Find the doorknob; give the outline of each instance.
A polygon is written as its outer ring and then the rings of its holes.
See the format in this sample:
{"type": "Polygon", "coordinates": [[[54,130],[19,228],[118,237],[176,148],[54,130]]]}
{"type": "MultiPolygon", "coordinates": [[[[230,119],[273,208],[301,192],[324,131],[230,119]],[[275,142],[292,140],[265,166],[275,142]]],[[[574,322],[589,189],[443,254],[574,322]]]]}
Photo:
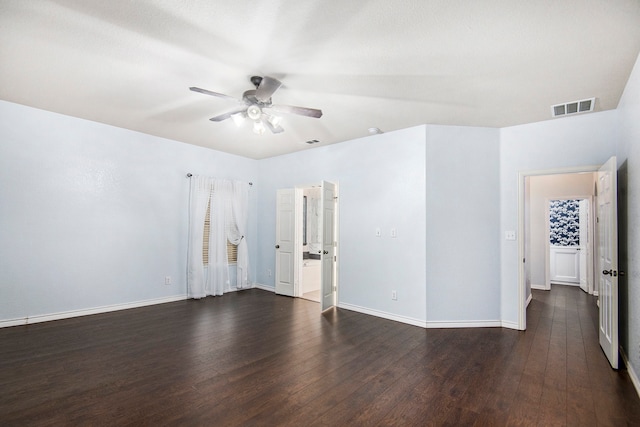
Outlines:
{"type": "Polygon", "coordinates": [[[281,247],[279,245],[275,245],[275,248],[278,249],[281,247]]]}
{"type": "Polygon", "coordinates": [[[324,255],[328,254],[328,251],[324,250],[326,251],[323,251],[323,254],[326,254],[324,255]]]}
{"type": "Polygon", "coordinates": [[[603,273],[605,275],[612,275],[613,277],[613,271],[611,270],[603,270],[602,274],[603,273]]]}

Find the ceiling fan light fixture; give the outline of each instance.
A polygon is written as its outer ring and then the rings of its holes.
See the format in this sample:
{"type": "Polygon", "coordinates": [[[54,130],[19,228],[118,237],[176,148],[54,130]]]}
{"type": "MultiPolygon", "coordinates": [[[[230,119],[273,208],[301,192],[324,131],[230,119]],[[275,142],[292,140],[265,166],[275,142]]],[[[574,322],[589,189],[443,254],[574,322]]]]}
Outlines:
{"type": "Polygon", "coordinates": [[[268,118],[269,123],[274,127],[274,128],[279,126],[282,121],[282,117],[273,115],[269,115],[268,118]]]}
{"type": "Polygon", "coordinates": [[[265,131],[266,129],[264,125],[260,120],[256,120],[254,123],[253,128],[253,132],[258,135],[262,135],[265,131]]]}
{"type": "Polygon", "coordinates": [[[244,113],[240,112],[241,113],[238,113],[231,115],[231,118],[236,126],[240,128],[243,124],[246,116],[244,113]]]}
{"type": "Polygon", "coordinates": [[[247,116],[252,120],[257,120],[261,118],[262,112],[260,107],[256,105],[252,105],[247,108],[247,116]]]}

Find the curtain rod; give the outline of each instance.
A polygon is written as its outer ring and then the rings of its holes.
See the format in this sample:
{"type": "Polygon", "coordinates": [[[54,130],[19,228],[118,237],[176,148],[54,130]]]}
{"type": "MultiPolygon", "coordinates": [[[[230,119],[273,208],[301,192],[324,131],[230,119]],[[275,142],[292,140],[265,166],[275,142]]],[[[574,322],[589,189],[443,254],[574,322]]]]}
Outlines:
{"type": "MultiPolygon", "coordinates": [[[[186,176],[187,178],[191,178],[193,175],[191,173],[187,173],[186,176]]],[[[251,182],[247,183],[251,186],[254,184],[251,182]]]]}

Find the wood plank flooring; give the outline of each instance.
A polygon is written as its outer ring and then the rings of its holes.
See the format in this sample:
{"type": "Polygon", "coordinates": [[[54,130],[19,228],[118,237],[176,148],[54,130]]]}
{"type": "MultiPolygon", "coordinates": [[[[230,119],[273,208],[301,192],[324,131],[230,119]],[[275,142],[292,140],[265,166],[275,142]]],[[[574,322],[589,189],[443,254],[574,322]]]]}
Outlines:
{"type": "Polygon", "coordinates": [[[124,425],[257,426],[355,425],[444,426],[556,425],[595,426],[640,425],[640,401],[625,370],[612,371],[597,343],[595,300],[574,287],[554,286],[550,292],[536,291],[528,310],[528,330],[524,332],[498,328],[428,330],[340,309],[320,315],[317,302],[278,296],[261,290],[250,290],[197,301],[192,300],[0,330],[0,426],[124,425]]]}

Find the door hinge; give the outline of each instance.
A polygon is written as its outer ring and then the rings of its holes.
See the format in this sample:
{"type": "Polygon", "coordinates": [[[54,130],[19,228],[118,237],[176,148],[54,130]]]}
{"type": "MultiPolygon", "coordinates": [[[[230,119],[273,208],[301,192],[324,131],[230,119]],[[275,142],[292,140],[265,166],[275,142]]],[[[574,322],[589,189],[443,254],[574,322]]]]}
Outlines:
{"type": "Polygon", "coordinates": [[[334,284],[333,289],[334,292],[335,290],[336,292],[337,288],[334,284]]]}

